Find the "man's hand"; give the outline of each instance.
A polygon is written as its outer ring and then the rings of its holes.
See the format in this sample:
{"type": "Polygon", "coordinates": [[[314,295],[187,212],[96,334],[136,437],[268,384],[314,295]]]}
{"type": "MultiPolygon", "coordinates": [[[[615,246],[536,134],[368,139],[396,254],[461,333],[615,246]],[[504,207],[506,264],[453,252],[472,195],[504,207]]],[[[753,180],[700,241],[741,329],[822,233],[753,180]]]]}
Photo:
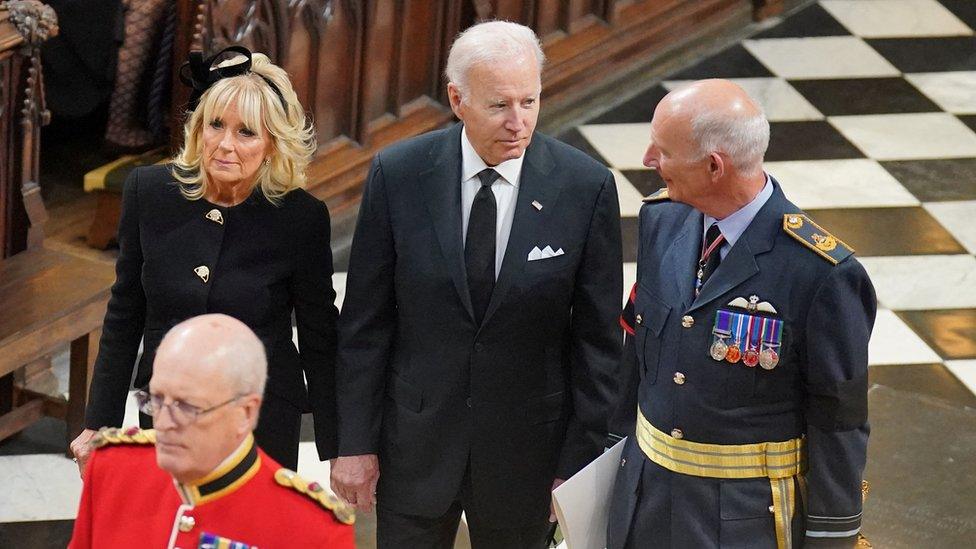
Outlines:
{"type": "Polygon", "coordinates": [[[330,477],[332,490],[358,510],[366,512],[371,511],[375,502],[375,492],[380,472],[376,453],[352,456],[342,456],[337,458],[332,465],[330,477]]]}
{"type": "MultiPolygon", "coordinates": [[[[554,510],[554,506],[553,499],[551,498],[549,523],[553,523],[557,522],[557,518],[554,510]]],[[[564,479],[560,479],[556,478],[553,483],[551,491],[553,491],[565,481],[564,479]]]]}
{"type": "Polygon", "coordinates": [[[79,474],[83,477],[85,466],[92,450],[90,443],[91,439],[97,434],[97,430],[85,429],[70,443],[69,447],[75,457],[76,462],[79,468],[79,474]]]}

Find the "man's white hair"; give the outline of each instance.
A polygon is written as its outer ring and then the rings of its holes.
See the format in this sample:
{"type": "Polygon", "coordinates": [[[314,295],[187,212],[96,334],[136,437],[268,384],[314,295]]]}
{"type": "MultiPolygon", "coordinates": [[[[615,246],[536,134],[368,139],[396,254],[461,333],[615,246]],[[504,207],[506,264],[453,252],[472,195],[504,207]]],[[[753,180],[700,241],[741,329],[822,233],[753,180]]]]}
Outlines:
{"type": "Polygon", "coordinates": [[[534,56],[541,74],[545,58],[540,42],[532,29],[523,25],[506,21],[490,21],[473,25],[460,34],[451,47],[445,71],[446,78],[461,90],[462,101],[469,91],[467,78],[472,67],[481,63],[490,64],[505,63],[526,56],[534,56]]]}
{"type": "Polygon", "coordinates": [[[757,103],[758,113],[752,114],[730,115],[726,112],[719,112],[708,109],[696,109],[691,118],[691,137],[698,147],[698,152],[701,158],[714,152],[723,152],[729,157],[734,167],[745,176],[755,176],[761,171],[763,159],[769,143],[770,131],[769,123],[761,108],[757,103]]]}

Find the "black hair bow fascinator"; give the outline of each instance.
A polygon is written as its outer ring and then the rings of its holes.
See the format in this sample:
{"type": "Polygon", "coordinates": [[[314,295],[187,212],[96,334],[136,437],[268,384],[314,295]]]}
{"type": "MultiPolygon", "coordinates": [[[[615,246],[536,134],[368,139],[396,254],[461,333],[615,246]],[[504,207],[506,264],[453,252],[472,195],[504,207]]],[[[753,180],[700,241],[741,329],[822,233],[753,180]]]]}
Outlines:
{"type": "MultiPolygon", "coordinates": [[[[204,58],[202,51],[196,50],[190,52],[188,60],[180,68],[179,75],[182,82],[192,89],[188,101],[188,110],[193,111],[197,106],[202,95],[213,85],[218,81],[225,78],[238,76],[250,73],[252,64],[252,52],[245,47],[241,46],[230,46],[210,57],[204,58]],[[223,66],[218,66],[223,62],[234,58],[237,54],[245,58],[236,63],[223,66]]],[[[268,84],[278,97],[283,107],[287,112],[287,105],[279,88],[269,79],[260,74],[259,76],[268,84]]]]}

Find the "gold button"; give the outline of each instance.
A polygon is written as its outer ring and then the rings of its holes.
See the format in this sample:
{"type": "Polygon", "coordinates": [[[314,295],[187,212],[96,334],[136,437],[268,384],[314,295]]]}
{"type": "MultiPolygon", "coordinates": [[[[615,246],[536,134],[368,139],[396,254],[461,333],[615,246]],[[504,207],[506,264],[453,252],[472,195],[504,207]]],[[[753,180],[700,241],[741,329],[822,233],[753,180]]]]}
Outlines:
{"type": "Polygon", "coordinates": [[[202,265],[195,268],[194,269],[195,274],[205,283],[207,283],[209,279],[210,272],[208,266],[202,265]]]}
{"type": "Polygon", "coordinates": [[[637,325],[642,325],[643,321],[642,316],[639,314],[638,313],[635,320],[637,325]]]}
{"type": "Polygon", "coordinates": [[[674,438],[678,439],[682,439],[683,437],[683,432],[679,429],[676,428],[671,431],[671,436],[674,438]]]}
{"type": "Polygon", "coordinates": [[[190,516],[181,516],[179,520],[179,530],[184,533],[190,532],[195,526],[195,521],[194,517],[190,516]]]}
{"type": "Polygon", "coordinates": [[[693,317],[689,315],[686,315],[682,317],[682,326],[685,328],[690,328],[694,325],[694,321],[695,322],[693,317]]]}
{"type": "Polygon", "coordinates": [[[224,221],[221,213],[218,209],[214,208],[209,211],[205,216],[207,219],[220,225],[223,225],[224,221]]]}
{"type": "Polygon", "coordinates": [[[683,385],[685,382],[686,378],[684,374],[680,372],[676,372],[674,375],[673,379],[674,383],[678,384],[679,385],[683,385]]]}
{"type": "Polygon", "coordinates": [[[623,467],[625,466],[626,462],[626,458],[622,458],[624,459],[621,459],[621,463],[620,466],[623,467]]]}

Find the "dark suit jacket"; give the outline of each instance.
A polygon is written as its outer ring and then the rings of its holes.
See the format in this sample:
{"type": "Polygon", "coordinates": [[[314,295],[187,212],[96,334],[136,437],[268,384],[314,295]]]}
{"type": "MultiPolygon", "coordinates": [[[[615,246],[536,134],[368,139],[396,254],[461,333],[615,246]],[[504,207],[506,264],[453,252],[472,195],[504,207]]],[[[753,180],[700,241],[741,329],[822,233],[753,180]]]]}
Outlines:
{"type": "Polygon", "coordinates": [[[313,414],[319,458],[334,457],[336,450],[334,386],[335,380],[336,310],[331,282],[332,268],[329,215],[325,205],[301,189],[287,193],[278,207],[270,203],[257,188],[247,200],[233,207],[216,206],[204,200],[189,201],[182,197],[167,165],[136,168],[125,184],[119,232],[120,251],[116,266],[117,278],[109,302],[92,383],[86,422],[87,427],[119,426],[140,340],[144,335],[144,350],[134,379],[136,388],[148,384],[156,349],[170,327],[190,317],[208,313],[224,313],[243,321],[261,338],[267,351],[269,376],[266,390],[313,414]],[[292,310],[296,314],[300,354],[292,342],[292,310]],[[209,267],[209,281],[203,281],[193,270],[200,265],[209,267]],[[209,220],[206,216],[213,208],[221,212],[223,224],[209,220]]]}
{"type": "MultiPolygon", "coordinates": [[[[802,213],[773,181],[774,192],[702,288],[700,296],[694,297],[695,265],[701,250],[704,215],[686,204],[667,202],[644,204],[639,216],[638,285],[633,312],[643,318],[635,327],[632,362],[640,375],[637,399],[642,415],[665,434],[679,428],[685,441],[726,445],[781,441],[805,436],[807,454],[806,493],[793,524],[794,545],[802,546],[805,531],[855,531],[860,525],[862,471],[865,465],[867,437],[867,348],[876,313],[875,293],[865,270],[851,254],[834,265],[784,231],[784,215],[802,213]],[[713,360],[709,355],[717,309],[729,309],[731,299],[754,296],[773,305],[783,324],[779,364],[772,370],[713,360]]],[[[608,548],[623,547],[629,530],[635,546],[712,547],[775,547],[771,487],[768,478],[716,479],[674,473],[649,461],[631,436],[625,448],[611,507],[608,548]],[[655,490],[638,490],[644,474],[655,490]],[[639,516],[653,520],[632,520],[638,505],[645,509],[639,516]]]]}
{"type": "Polygon", "coordinates": [[[524,524],[548,513],[549,492],[554,477],[567,478],[598,454],[604,441],[615,365],[619,357],[620,340],[617,323],[622,289],[619,207],[612,173],[579,151],[537,132],[525,153],[512,228],[503,264],[482,326],[475,325],[465,273],[461,232],[461,125],[396,144],[378,155],[373,162],[363,199],[351,254],[346,296],[340,322],[338,389],[341,455],[380,454],[379,501],[397,512],[429,516],[442,515],[458,494],[469,459],[473,501],[485,518],[502,526],[524,524]],[[549,245],[566,253],[556,258],[527,262],[529,251],[549,245]]]}

